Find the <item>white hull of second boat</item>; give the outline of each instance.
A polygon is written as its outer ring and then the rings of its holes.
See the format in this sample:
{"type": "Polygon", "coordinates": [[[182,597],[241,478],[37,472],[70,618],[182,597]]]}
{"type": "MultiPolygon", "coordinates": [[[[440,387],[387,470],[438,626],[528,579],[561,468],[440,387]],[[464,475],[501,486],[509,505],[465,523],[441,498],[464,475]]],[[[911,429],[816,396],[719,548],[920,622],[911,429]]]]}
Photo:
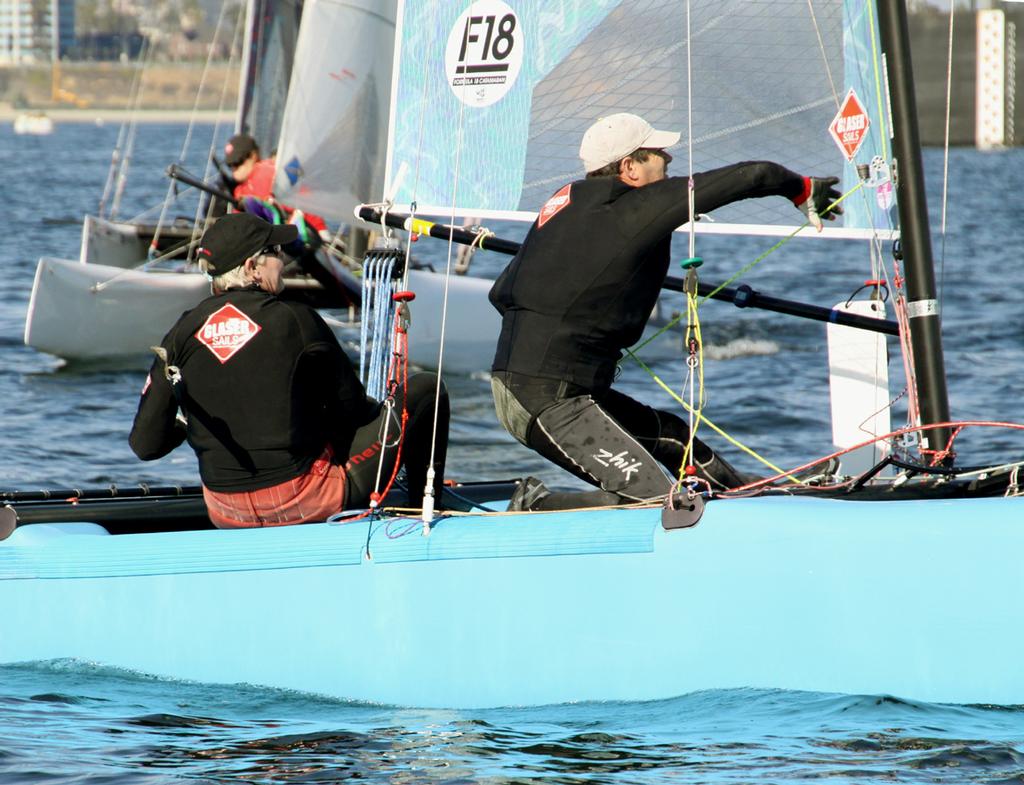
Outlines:
{"type": "MultiPolygon", "coordinates": [[[[43,257],[39,262],[28,308],[24,338],[26,344],[38,350],[74,361],[101,361],[145,356],[152,345],[157,345],[179,316],[209,294],[209,285],[205,275],[194,273],[138,271],[100,264],[89,264],[43,257]]],[[[461,277],[451,279],[445,333],[444,369],[460,374],[489,369],[499,329],[499,317],[486,298],[491,281],[461,277]]],[[[444,294],[444,277],[426,271],[414,271],[410,276],[410,286],[418,297],[411,305],[410,356],[412,364],[430,369],[438,366],[444,294]]],[[[344,329],[345,337],[351,338],[352,330],[344,329]]]]}
{"type": "Polygon", "coordinates": [[[487,296],[493,282],[486,279],[458,276],[451,277],[449,283],[447,314],[443,325],[445,278],[442,274],[419,270],[409,272],[409,287],[417,295],[410,305],[411,315],[409,349],[411,362],[420,367],[436,369],[441,365],[444,371],[463,374],[490,370],[500,329],[500,316],[490,303],[487,296]],[[443,326],[444,356],[440,356],[443,326]]]}
{"type": "Polygon", "coordinates": [[[83,361],[142,356],[159,343],[169,328],[184,311],[192,307],[209,293],[209,283],[203,274],[142,272],[105,265],[82,263],[43,257],[39,262],[30,299],[24,337],[25,343],[35,349],[67,359],[83,361]]]}

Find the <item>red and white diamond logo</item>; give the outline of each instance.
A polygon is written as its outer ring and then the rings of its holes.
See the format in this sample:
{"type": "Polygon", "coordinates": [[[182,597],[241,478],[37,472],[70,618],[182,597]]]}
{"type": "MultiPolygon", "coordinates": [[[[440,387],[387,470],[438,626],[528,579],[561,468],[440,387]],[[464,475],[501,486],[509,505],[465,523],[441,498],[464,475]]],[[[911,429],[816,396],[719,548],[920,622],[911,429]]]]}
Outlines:
{"type": "Polygon", "coordinates": [[[847,159],[851,162],[867,137],[870,119],[852,87],[844,100],[837,114],[830,125],[829,130],[833,138],[847,159]]]}
{"type": "Polygon", "coordinates": [[[195,335],[196,339],[210,350],[224,364],[248,343],[262,328],[232,304],[227,304],[209,316],[207,320],[195,335]]]}
{"type": "Polygon", "coordinates": [[[571,184],[565,186],[547,200],[541,209],[538,217],[537,224],[538,229],[542,227],[546,222],[552,218],[560,211],[570,204],[570,194],[571,184]]]}

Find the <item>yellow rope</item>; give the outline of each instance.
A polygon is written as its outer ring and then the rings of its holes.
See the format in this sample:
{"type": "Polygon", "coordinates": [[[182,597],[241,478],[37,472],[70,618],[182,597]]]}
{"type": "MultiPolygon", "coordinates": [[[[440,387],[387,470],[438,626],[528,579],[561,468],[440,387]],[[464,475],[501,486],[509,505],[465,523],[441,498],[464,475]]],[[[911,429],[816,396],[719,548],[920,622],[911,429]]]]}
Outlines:
{"type": "MultiPolygon", "coordinates": [[[[701,412],[695,411],[648,366],[641,360],[633,354],[631,350],[627,349],[627,353],[651,376],[654,381],[688,411],[692,411],[698,419],[704,423],[716,433],[734,446],[756,459],[772,470],[777,474],[785,474],[784,470],[774,464],[727,433],[709,419],[701,412]]],[[[787,474],[787,476],[795,482],[799,481],[787,474]]]]}
{"type": "Polygon", "coordinates": [[[866,3],[869,20],[868,26],[870,30],[873,72],[875,83],[877,110],[882,127],[879,137],[881,145],[882,160],[889,160],[887,145],[888,134],[885,125],[887,114],[883,108],[882,99],[884,94],[881,79],[881,69],[878,57],[880,48],[876,39],[875,31],[874,2],[866,3]]]}
{"type": "MultiPolygon", "coordinates": [[[[685,467],[693,462],[692,453],[692,446],[702,418],[702,411],[705,401],[703,350],[703,343],[698,310],[699,306],[695,292],[687,292],[687,309],[688,315],[687,328],[684,338],[684,346],[689,347],[692,340],[696,342],[696,367],[698,378],[698,389],[696,397],[696,407],[692,403],[693,396],[691,392],[691,404],[686,406],[692,415],[690,423],[690,438],[687,443],[679,470],[679,482],[683,481],[685,477],[685,467]]],[[[694,369],[688,362],[688,372],[687,377],[692,383],[692,376],[694,369]]]]}

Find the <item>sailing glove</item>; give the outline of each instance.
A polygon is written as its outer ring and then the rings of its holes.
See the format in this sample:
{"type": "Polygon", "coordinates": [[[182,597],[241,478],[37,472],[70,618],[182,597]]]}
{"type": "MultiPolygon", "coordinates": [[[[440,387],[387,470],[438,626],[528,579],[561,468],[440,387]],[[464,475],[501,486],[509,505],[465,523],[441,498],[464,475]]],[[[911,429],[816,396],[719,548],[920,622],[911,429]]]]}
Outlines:
{"type": "Polygon", "coordinates": [[[842,207],[834,203],[841,197],[841,193],[834,187],[839,182],[839,178],[835,177],[818,178],[814,177],[804,177],[805,186],[801,194],[793,200],[796,205],[806,217],[808,221],[819,233],[822,229],[822,219],[829,220],[835,220],[837,216],[843,213],[842,207]]]}

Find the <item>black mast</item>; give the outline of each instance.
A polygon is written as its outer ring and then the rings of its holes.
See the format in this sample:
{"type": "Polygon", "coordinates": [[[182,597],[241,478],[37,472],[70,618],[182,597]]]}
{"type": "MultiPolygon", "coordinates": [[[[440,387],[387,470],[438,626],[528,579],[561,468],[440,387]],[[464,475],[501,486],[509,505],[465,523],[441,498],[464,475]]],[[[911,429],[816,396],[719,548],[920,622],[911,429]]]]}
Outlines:
{"type": "MultiPolygon", "coordinates": [[[[917,117],[905,0],[878,0],[880,37],[886,65],[894,133],[894,154],[901,237],[913,356],[922,425],[950,421],[950,414],[941,341],[941,326],[934,272],[917,117]]],[[[951,434],[949,428],[936,428],[921,432],[929,450],[943,450],[951,434]]]]}

